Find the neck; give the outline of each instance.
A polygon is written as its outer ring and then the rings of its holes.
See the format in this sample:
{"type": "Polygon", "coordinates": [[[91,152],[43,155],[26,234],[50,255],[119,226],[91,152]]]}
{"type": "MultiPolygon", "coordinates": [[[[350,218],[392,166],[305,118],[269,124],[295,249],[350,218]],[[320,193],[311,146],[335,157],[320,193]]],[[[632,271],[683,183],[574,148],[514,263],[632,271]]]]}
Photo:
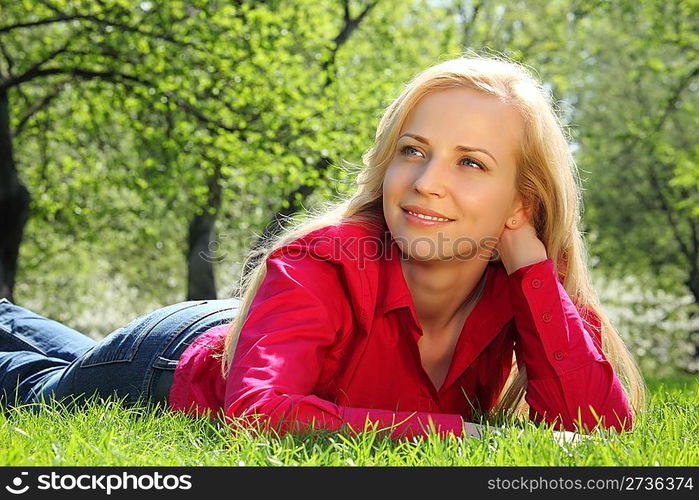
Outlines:
{"type": "Polygon", "coordinates": [[[480,297],[484,287],[488,262],[478,259],[467,261],[417,261],[413,259],[405,261],[401,260],[401,264],[406,283],[410,291],[420,325],[423,329],[435,332],[443,331],[457,322],[462,323],[480,297]]]}

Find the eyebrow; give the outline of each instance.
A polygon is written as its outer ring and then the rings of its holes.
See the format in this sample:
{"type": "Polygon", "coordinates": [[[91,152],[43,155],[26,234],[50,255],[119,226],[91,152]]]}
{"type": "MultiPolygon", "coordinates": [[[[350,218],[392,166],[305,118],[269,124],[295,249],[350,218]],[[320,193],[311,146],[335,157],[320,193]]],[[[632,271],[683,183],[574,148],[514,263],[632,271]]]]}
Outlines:
{"type": "MultiPolygon", "coordinates": [[[[471,152],[475,151],[477,152],[481,152],[489,156],[495,163],[497,166],[497,161],[491,153],[484,149],[469,146],[457,145],[455,148],[456,151],[471,152]]],[[[425,138],[419,135],[408,133],[406,133],[399,137],[399,139],[406,136],[413,138],[418,141],[427,145],[429,145],[429,141],[425,138]]]]}

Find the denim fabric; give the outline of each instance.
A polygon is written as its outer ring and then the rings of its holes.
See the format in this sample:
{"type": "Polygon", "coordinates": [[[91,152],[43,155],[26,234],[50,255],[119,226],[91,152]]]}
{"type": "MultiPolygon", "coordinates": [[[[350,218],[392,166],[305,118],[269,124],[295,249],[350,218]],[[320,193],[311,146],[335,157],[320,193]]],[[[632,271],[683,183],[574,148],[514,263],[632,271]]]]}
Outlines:
{"type": "Polygon", "coordinates": [[[0,405],[30,404],[55,399],[78,401],[95,394],[104,398],[114,395],[130,406],[140,400],[144,402],[168,402],[152,398],[161,376],[170,384],[179,358],[186,348],[200,335],[211,328],[231,321],[237,312],[240,299],[190,301],[173,304],[143,315],[113,332],[98,342],[58,322],[48,319],[4,299],[0,299],[0,405]]]}

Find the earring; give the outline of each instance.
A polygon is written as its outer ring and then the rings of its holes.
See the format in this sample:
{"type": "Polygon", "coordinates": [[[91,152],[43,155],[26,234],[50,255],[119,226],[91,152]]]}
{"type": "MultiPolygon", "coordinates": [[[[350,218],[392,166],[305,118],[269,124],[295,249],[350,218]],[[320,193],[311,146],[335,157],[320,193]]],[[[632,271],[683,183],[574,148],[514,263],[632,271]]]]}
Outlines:
{"type": "Polygon", "coordinates": [[[516,225],[516,221],[514,218],[512,221],[513,226],[515,223],[516,225]]]}

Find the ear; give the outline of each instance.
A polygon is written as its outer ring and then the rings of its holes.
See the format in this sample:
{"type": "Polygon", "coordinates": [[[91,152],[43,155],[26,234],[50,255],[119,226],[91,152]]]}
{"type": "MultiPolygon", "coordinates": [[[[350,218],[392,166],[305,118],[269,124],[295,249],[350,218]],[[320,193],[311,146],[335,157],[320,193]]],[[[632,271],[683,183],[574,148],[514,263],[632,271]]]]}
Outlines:
{"type": "Polygon", "coordinates": [[[513,206],[513,209],[505,222],[506,226],[511,229],[516,229],[522,226],[527,220],[531,220],[533,210],[531,206],[527,204],[518,196],[513,206]]]}

